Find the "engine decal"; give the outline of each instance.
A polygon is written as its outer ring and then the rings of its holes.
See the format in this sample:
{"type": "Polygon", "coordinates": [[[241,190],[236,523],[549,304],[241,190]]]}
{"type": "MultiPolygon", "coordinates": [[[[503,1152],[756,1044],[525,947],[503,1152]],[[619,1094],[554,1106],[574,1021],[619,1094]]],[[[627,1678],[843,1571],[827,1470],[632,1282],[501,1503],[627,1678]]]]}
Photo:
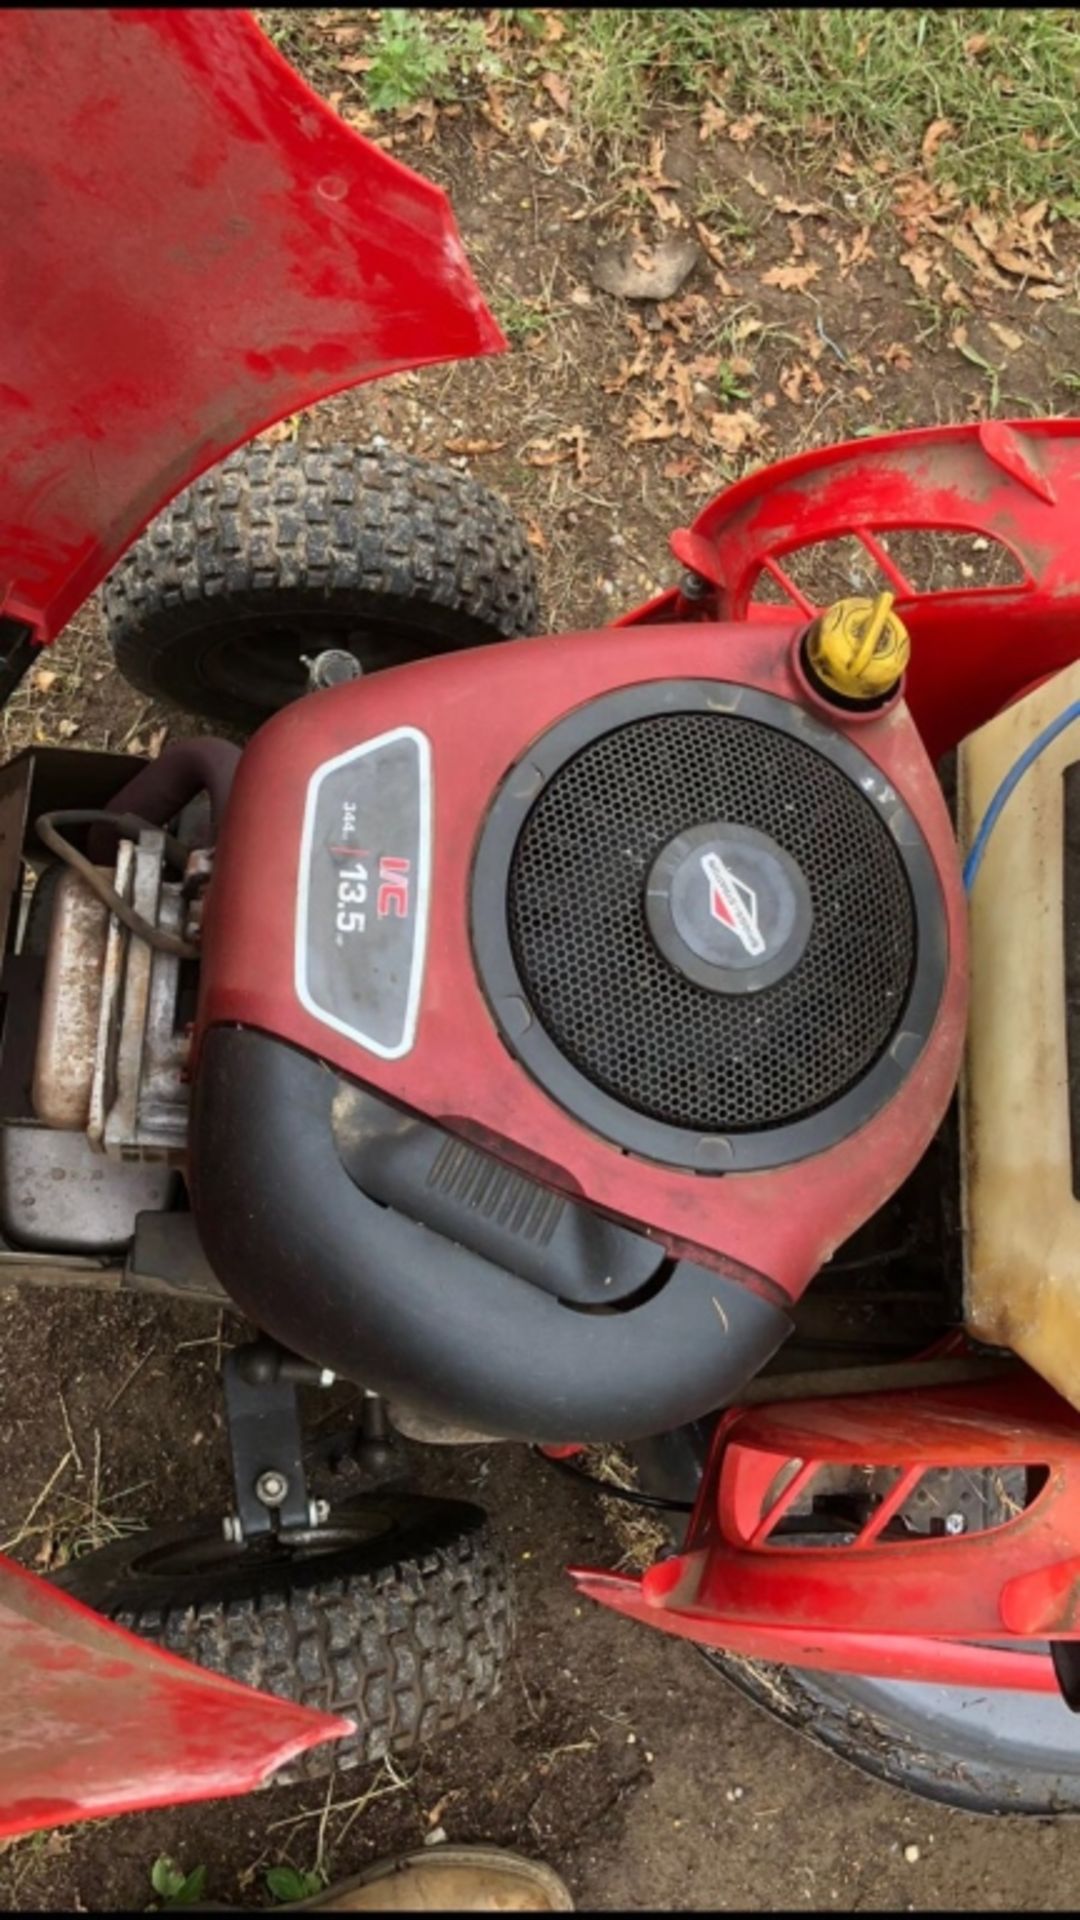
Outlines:
{"type": "Polygon", "coordinates": [[[325,763],[313,774],[308,787],[301,847],[296,927],[295,981],[298,1000],[312,1016],[385,1060],[408,1054],[414,1041],[425,961],[431,853],[431,751],[425,734],[405,726],[386,733],[325,763]]]}

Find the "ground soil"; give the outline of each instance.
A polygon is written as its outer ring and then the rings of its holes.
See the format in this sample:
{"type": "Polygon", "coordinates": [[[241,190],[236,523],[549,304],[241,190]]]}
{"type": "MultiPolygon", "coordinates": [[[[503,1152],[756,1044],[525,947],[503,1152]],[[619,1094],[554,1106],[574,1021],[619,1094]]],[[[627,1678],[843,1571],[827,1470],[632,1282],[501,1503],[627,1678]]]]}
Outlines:
{"type": "MultiPolygon", "coordinates": [[[[902,183],[879,182],[876,202],[823,152],[817,175],[793,177],[768,145],[701,137],[689,112],[657,126],[665,155],[635,199],[613,194],[600,152],[493,129],[490,117],[469,108],[439,119],[429,145],[423,118],[390,125],[396,153],[448,187],[476,274],[513,337],[507,357],[395,379],[327,403],[294,425],[302,438],[362,440],[378,433],[417,452],[456,460],[512,499],[533,534],[552,629],[600,624],[671,578],[665,536],[746,463],[876,428],[1062,409],[1068,372],[1080,365],[1080,320],[1071,237],[1056,228],[1060,299],[1033,302],[1022,279],[986,280],[961,252],[922,290],[902,252],[939,254],[946,243],[903,226],[902,183]],[[721,266],[703,257],[675,304],[633,306],[592,287],[595,253],[637,219],[644,243],[659,238],[658,203],[722,230],[721,266]],[[746,393],[723,404],[752,417],[746,445],[729,456],[708,429],[717,374],[690,374],[689,414],[670,400],[671,367],[713,355],[746,393]],[[762,274],[790,260],[820,264],[809,293],[763,285],[762,274]],[[663,440],[634,438],[635,408],[656,403],[679,428],[663,440]],[[1000,371],[994,382],[963,345],[1000,371]]],[[[212,1896],[265,1906],[265,1866],[285,1860],[340,1875],[441,1828],[450,1840],[499,1842],[545,1858],[565,1874],[581,1907],[1072,1910],[1080,1862],[1076,1825],[956,1814],[868,1780],[768,1718],[708,1671],[693,1650],[576,1601],[566,1563],[611,1564],[625,1548],[593,1499],[514,1447],[415,1453],[421,1485],[466,1493],[491,1508],[517,1564],[522,1596],[521,1642],[501,1703],[394,1779],[384,1771],[342,1777],[317,1855],[323,1793],[307,1787],[66,1830],[12,1845],[0,1858],[0,1900],[24,1911],[147,1905],[155,1856],[206,1867],[212,1896]]],[[[16,1556],[47,1571],[86,1531],[221,1508],[228,1490],[216,1373],[223,1327],[210,1309],[43,1293],[6,1300],[0,1368],[0,1540],[24,1534],[16,1556]],[[72,1443],[78,1453],[34,1507],[72,1443]]],[[[116,679],[91,605],[0,721],[9,747],[34,739],[151,749],[191,727],[116,679]]]]}

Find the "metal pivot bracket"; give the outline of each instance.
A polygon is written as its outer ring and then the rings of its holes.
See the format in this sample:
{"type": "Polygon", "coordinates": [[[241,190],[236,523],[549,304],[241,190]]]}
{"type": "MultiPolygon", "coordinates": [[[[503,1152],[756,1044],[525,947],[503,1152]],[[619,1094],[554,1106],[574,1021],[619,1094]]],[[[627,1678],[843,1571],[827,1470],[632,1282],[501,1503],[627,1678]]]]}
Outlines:
{"type": "Polygon", "coordinates": [[[297,1383],[330,1384],[333,1377],[262,1340],[227,1354],[223,1368],[226,1415],[237,1509],[222,1522],[226,1538],[240,1544],[277,1533],[286,1534],[322,1524],[328,1516],[325,1504],[309,1497],[302,1452],[302,1436],[296,1392],[297,1383]]]}

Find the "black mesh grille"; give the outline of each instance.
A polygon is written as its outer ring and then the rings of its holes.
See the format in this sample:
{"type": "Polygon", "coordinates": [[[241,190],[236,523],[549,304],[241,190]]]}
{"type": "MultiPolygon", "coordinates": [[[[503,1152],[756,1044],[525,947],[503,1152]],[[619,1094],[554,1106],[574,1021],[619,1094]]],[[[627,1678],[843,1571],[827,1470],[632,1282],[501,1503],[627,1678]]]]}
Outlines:
{"type": "Polygon", "coordinates": [[[787,1125],[830,1104],[861,1078],[886,1047],[905,1005],[915,961],[914,909],[902,861],[886,826],[846,773],[805,744],[760,722],[729,715],[688,712],[647,718],[615,729],[582,750],[554,774],[529,814],[515,848],[509,876],[508,923],[515,960],[530,1002],[551,1039],[582,1073],[627,1106],[668,1124],[713,1134],[787,1125]],[[773,986],[740,997],[713,992],[684,978],[655,949],[644,915],[644,886],[654,858],[678,832],[714,820],[738,822],[767,833],[796,859],[809,884],[814,922],[807,948],[793,971],[773,986]]]}

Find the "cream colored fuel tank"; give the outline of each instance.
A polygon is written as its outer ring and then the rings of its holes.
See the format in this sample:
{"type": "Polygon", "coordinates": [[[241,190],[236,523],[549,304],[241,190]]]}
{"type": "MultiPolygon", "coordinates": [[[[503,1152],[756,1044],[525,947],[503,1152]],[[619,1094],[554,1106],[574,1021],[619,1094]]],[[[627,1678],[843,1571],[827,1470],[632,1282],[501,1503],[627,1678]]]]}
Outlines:
{"type": "MultiPolygon", "coordinates": [[[[1021,778],[992,830],[970,895],[971,1011],[962,1097],[966,1320],[978,1338],[1012,1349],[1080,1408],[1080,1205],[1074,1192],[1067,1034],[1067,938],[1075,951],[1074,984],[1080,981],[1080,719],[1050,743],[1021,778]],[[1066,927],[1066,771],[1077,763],[1073,832],[1070,928],[1066,927]]],[[[1018,756],[1071,704],[1080,701],[1080,666],[1072,666],[1043,685],[967,739],[959,753],[959,820],[962,844],[968,851],[994,792],[1018,756]]],[[[1080,1052],[1072,1069],[1080,1081],[1080,1052]]]]}

